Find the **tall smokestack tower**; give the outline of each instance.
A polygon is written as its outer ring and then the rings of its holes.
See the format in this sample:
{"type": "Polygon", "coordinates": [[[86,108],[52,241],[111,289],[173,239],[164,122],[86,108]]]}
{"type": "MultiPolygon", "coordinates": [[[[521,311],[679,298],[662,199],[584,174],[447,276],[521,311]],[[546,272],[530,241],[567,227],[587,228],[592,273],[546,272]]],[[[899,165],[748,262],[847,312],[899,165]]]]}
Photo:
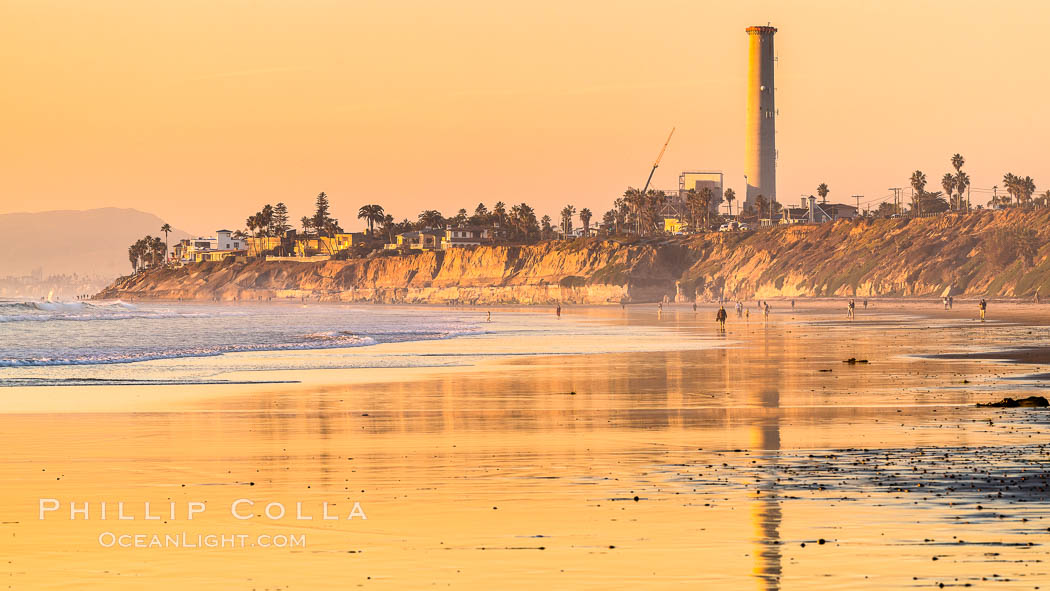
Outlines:
{"type": "Polygon", "coordinates": [[[753,26],[746,29],[749,39],[748,81],[746,107],[746,147],[745,174],[747,178],[745,204],[754,207],[755,201],[760,194],[768,200],[776,200],[776,172],[774,78],[774,35],[778,30],[771,26],[753,26]]]}

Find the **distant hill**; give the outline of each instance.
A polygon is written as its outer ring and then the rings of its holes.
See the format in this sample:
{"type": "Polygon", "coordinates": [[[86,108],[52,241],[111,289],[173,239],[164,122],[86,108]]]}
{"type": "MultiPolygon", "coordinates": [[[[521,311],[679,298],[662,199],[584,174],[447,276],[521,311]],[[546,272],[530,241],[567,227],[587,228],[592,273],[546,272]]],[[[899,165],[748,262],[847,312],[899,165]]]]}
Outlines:
{"type": "MultiPolygon", "coordinates": [[[[160,228],[165,221],[155,215],[132,209],[101,208],[97,209],[0,214],[0,234],[3,244],[0,260],[0,277],[26,275],[39,268],[44,275],[61,274],[73,274],[116,277],[132,271],[127,258],[127,247],[136,240],[147,234],[163,237],[160,228]]],[[[190,234],[177,229],[168,235],[171,245],[190,234]]]]}

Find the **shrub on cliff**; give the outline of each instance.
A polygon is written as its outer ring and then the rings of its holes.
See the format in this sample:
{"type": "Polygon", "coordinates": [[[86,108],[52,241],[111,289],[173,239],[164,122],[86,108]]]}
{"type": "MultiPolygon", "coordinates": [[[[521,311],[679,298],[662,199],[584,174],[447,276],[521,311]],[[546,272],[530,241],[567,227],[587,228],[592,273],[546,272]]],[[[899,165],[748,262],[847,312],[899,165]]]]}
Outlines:
{"type": "Polygon", "coordinates": [[[996,265],[1001,267],[1005,267],[1011,264],[1017,259],[1019,252],[1019,243],[1018,239],[1020,232],[1010,228],[999,228],[994,231],[990,237],[986,239],[985,244],[989,260],[996,265]]]}
{"type": "Polygon", "coordinates": [[[1034,266],[1035,258],[1038,253],[1040,242],[1037,232],[1033,228],[1027,227],[1019,228],[997,228],[985,242],[990,260],[998,266],[1005,267],[1018,260],[1022,260],[1022,266],[1026,269],[1034,266]]]}
{"type": "Polygon", "coordinates": [[[1017,255],[1024,263],[1024,268],[1031,268],[1034,264],[1034,260],[1039,248],[1039,239],[1034,229],[1030,228],[1021,228],[1016,233],[1017,255]]]}

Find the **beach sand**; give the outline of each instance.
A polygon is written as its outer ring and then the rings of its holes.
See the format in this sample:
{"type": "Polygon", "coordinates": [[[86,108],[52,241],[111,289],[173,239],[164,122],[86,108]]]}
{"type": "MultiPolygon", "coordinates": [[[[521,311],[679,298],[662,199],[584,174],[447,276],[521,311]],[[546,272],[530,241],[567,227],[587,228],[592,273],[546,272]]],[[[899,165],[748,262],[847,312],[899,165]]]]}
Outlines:
{"type": "Polygon", "coordinates": [[[879,301],[847,322],[844,302],[776,301],[767,322],[751,301],[749,321],[731,315],[724,335],[716,330],[713,308],[681,305],[567,308],[563,321],[660,328],[670,349],[590,354],[536,355],[581,349],[573,340],[509,344],[496,335],[369,348],[390,353],[428,347],[440,354],[470,356],[471,364],[450,367],[262,372],[266,379],[301,383],[143,387],[7,388],[0,403],[0,509],[0,552],[6,589],[144,589],[549,588],[864,589],[972,585],[979,588],[1022,589],[1050,586],[1047,443],[1050,410],[975,408],[974,403],[1046,393],[1042,358],[989,360],[986,352],[1044,345],[1050,332],[1040,305],[992,303],[988,323],[975,322],[976,305],[958,301],[950,313],[934,302],[879,301]],[[246,548],[105,548],[106,534],[183,535],[246,535],[246,548]],[[259,536],[305,536],[305,548],[260,548],[259,536]],[[254,501],[250,519],[236,519],[229,508],[238,498],[254,501]],[[90,520],[69,520],[69,502],[89,502],[90,520]],[[39,519],[40,498],[59,500],[60,508],[39,519]],[[281,503],[288,513],[279,520],[264,515],[267,503],[281,503]],[[113,506],[120,500],[134,520],[113,519],[113,506]],[[190,502],[206,503],[206,512],[186,520],[190,502]],[[527,351],[478,359],[478,353],[523,349],[527,351]],[[294,519],[296,502],[314,519],[294,519]],[[160,520],[143,519],[147,500],[160,520]],[[366,516],[346,520],[357,502],[366,516]],[[99,519],[101,501],[108,501],[109,519],[99,519]],[[321,519],[325,502],[338,520],[321,519]]]}

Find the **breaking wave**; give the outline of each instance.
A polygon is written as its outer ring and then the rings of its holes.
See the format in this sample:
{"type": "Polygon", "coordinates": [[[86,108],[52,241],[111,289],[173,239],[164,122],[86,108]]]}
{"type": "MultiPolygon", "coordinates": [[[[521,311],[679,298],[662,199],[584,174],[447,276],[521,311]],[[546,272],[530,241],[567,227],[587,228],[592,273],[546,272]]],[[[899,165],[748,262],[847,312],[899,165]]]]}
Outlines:
{"type": "Polygon", "coordinates": [[[62,302],[55,301],[23,302],[0,302],[0,323],[25,322],[73,321],[96,321],[161,318],[190,318],[207,316],[205,314],[164,309],[156,310],[143,310],[133,304],[118,300],[111,302],[88,302],[84,301],[62,302]]]}

